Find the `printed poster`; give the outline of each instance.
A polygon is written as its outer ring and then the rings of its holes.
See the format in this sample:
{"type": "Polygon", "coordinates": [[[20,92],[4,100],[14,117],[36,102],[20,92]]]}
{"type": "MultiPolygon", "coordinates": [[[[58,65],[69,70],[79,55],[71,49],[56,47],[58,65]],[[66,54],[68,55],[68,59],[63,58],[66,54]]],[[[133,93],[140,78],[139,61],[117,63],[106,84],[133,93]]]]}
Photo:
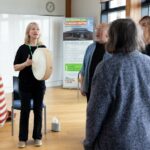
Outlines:
{"type": "Polygon", "coordinates": [[[93,41],[93,33],[94,19],[92,18],[65,18],[64,24],[63,41],[63,87],[66,88],[77,88],[78,84],[77,80],[79,71],[81,70],[82,65],[84,56],[86,49],[93,41]]]}

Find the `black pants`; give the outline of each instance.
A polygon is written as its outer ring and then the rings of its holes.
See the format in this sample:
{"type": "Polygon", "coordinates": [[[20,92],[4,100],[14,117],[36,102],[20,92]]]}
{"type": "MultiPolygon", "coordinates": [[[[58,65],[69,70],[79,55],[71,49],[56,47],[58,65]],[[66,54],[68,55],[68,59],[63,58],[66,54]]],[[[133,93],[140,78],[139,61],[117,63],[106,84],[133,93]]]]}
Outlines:
{"type": "Polygon", "coordinates": [[[34,116],[34,120],[33,133],[32,135],[33,139],[41,139],[42,137],[42,132],[41,134],[42,126],[42,109],[43,99],[45,92],[45,90],[36,90],[34,88],[32,92],[28,92],[20,91],[21,103],[20,121],[19,136],[19,141],[27,141],[28,139],[28,135],[29,121],[30,107],[30,103],[31,99],[33,99],[33,103],[34,109],[33,107],[34,116]]]}

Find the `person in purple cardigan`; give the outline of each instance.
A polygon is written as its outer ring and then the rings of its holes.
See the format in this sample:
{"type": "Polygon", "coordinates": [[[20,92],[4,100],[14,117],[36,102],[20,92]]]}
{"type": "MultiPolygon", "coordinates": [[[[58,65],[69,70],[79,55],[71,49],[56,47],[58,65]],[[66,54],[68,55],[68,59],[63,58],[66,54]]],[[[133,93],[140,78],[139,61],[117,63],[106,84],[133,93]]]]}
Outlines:
{"type": "Polygon", "coordinates": [[[106,48],[110,53],[113,53],[112,57],[105,61],[104,61],[97,66],[92,82],[91,93],[87,108],[86,133],[84,144],[84,150],[150,150],[150,57],[138,51],[139,45],[139,39],[135,22],[128,18],[129,19],[118,19],[111,23],[110,28],[108,32],[109,38],[106,48]]]}

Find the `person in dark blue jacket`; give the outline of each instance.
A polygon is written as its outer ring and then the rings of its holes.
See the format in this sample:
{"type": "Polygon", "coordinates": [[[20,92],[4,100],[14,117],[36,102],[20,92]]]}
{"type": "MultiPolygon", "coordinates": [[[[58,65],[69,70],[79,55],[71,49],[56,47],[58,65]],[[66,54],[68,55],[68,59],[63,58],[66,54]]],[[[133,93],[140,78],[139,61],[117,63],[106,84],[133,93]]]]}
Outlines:
{"type": "Polygon", "coordinates": [[[110,53],[113,53],[112,57],[107,60],[102,62],[97,66],[92,82],[90,99],[87,108],[86,133],[84,144],[84,149],[87,150],[150,150],[150,57],[138,51],[139,47],[140,47],[138,42],[139,40],[138,33],[136,25],[133,20],[129,19],[120,19],[116,20],[111,23],[110,28],[108,32],[109,39],[106,48],[110,53]]]}
{"type": "Polygon", "coordinates": [[[89,100],[91,88],[91,81],[96,67],[98,63],[102,61],[105,53],[105,45],[108,39],[108,35],[107,30],[108,32],[109,25],[105,23],[100,23],[102,24],[97,25],[95,33],[95,38],[93,43],[89,45],[87,49],[86,50],[84,57],[83,64],[80,72],[81,74],[81,93],[82,95],[87,97],[87,103],[89,100]]]}

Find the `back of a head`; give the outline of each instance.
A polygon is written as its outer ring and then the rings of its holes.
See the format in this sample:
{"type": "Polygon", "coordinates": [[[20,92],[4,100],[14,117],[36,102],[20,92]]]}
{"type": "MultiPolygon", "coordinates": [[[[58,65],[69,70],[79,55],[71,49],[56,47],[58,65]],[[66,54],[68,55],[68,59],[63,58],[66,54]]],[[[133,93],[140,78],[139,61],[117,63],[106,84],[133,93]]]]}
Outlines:
{"type": "Polygon", "coordinates": [[[145,16],[141,18],[139,22],[141,25],[142,26],[146,26],[150,25],[150,16],[145,16]]]}
{"type": "Polygon", "coordinates": [[[128,18],[129,19],[118,19],[112,22],[109,29],[108,36],[109,34],[109,38],[106,48],[107,46],[107,50],[112,53],[120,53],[118,52],[127,53],[133,51],[138,48],[137,35],[137,29],[136,25],[133,20],[128,18]]]}

